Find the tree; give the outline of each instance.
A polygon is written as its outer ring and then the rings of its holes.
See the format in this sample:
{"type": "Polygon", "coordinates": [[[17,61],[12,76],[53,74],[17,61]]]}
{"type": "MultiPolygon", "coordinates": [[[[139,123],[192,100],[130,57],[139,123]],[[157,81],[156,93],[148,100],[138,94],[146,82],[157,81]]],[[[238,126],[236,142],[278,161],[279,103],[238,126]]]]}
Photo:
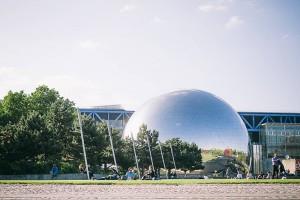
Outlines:
{"type": "Polygon", "coordinates": [[[173,138],[171,139],[166,141],[163,145],[163,149],[165,153],[165,155],[164,153],[166,166],[169,171],[175,167],[174,164],[171,152],[170,145],[172,146],[174,157],[176,168],[185,171],[185,172],[189,170],[193,171],[194,170],[203,169],[201,151],[195,143],[190,144],[186,142],[182,142],[179,138],[173,138]]]}
{"type": "Polygon", "coordinates": [[[53,103],[57,101],[60,97],[58,92],[54,89],[50,89],[46,86],[44,85],[37,87],[36,89],[29,97],[29,101],[31,111],[32,110],[38,111],[42,116],[46,115],[49,110],[49,109],[53,103]]]}
{"type": "MultiPolygon", "coordinates": [[[[32,172],[32,168],[31,165],[41,159],[42,155],[46,155],[43,151],[44,146],[49,144],[47,139],[42,139],[48,135],[48,131],[45,127],[44,122],[40,115],[36,112],[32,111],[26,116],[28,117],[22,116],[20,120],[17,124],[12,124],[10,123],[0,129],[3,136],[1,144],[4,153],[1,156],[5,165],[11,169],[10,173],[19,173],[32,172]]],[[[49,151],[49,149],[46,150],[49,151]]]]}
{"type": "Polygon", "coordinates": [[[58,92],[45,86],[39,86],[30,96],[26,95],[23,91],[14,93],[10,91],[0,103],[0,138],[1,136],[0,149],[1,163],[7,163],[2,167],[14,170],[5,170],[11,173],[21,173],[19,169],[13,167],[18,165],[23,166],[23,172],[33,170],[34,165],[41,163],[46,166],[49,162],[66,161],[70,160],[71,151],[73,151],[72,147],[74,142],[74,126],[75,112],[74,103],[59,96],[58,92]],[[28,169],[24,168],[28,165],[28,169]]]}
{"type": "Polygon", "coordinates": [[[17,123],[21,118],[23,115],[26,116],[28,111],[28,98],[26,94],[23,91],[19,92],[15,92],[9,91],[8,93],[1,102],[0,113],[1,111],[0,118],[1,116],[0,126],[4,126],[10,122],[13,124],[17,123]]]}
{"type": "Polygon", "coordinates": [[[76,118],[76,111],[74,107],[74,103],[66,99],[66,100],[61,97],[56,97],[56,101],[51,104],[46,112],[46,115],[44,116],[47,127],[50,133],[50,137],[48,138],[55,147],[55,151],[52,155],[52,159],[60,160],[61,159],[68,161],[73,159],[72,154],[73,149],[72,145],[73,137],[72,133],[74,129],[74,121],[76,118]]]}
{"type": "Polygon", "coordinates": [[[195,170],[204,169],[204,167],[202,164],[202,160],[201,151],[195,143],[192,143],[190,144],[186,142],[182,142],[181,145],[180,155],[178,159],[178,165],[186,174],[186,171],[190,170],[191,171],[195,170]]]}
{"type": "Polygon", "coordinates": [[[137,145],[137,156],[139,160],[139,165],[142,169],[143,170],[147,168],[148,168],[148,166],[152,164],[151,161],[149,149],[148,144],[148,139],[149,138],[150,149],[152,156],[154,164],[154,166],[158,166],[160,161],[159,160],[160,153],[159,150],[158,141],[159,133],[156,131],[147,130],[147,125],[143,124],[139,129],[137,136],[136,147],[137,145]],[[148,138],[147,139],[147,134],[148,136],[148,138]]]}

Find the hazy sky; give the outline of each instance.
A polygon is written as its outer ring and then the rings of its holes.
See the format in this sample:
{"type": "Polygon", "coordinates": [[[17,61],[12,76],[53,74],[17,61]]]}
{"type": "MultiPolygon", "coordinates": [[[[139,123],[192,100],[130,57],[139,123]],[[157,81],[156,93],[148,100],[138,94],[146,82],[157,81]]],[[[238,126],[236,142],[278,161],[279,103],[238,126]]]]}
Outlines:
{"type": "Polygon", "coordinates": [[[194,0],[139,0],[133,1],[115,0],[0,0],[0,100],[7,94],[9,90],[16,92],[23,90],[29,94],[42,84],[55,89],[64,97],[74,101],[78,107],[87,107],[101,105],[121,104],[126,109],[134,110],[148,99],[167,92],[184,89],[197,89],[210,92],[220,97],[230,104],[238,111],[295,112],[300,112],[300,0],[294,0],[218,0],[214,1],[194,0]]]}

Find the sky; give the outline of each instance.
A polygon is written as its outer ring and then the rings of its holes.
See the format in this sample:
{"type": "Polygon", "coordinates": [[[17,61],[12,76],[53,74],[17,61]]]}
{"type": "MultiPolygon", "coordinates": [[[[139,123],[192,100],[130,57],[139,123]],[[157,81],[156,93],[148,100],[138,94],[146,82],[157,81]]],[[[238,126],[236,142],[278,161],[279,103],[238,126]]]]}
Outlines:
{"type": "Polygon", "coordinates": [[[0,99],[4,98],[9,91],[31,93],[40,85],[45,85],[58,91],[60,95],[74,102],[78,108],[106,105],[121,104],[125,110],[135,110],[148,99],[166,93],[178,90],[193,89],[203,90],[216,95],[231,105],[236,111],[275,112],[300,112],[300,1],[296,0],[197,0],[38,0],[0,0],[0,99]]]}

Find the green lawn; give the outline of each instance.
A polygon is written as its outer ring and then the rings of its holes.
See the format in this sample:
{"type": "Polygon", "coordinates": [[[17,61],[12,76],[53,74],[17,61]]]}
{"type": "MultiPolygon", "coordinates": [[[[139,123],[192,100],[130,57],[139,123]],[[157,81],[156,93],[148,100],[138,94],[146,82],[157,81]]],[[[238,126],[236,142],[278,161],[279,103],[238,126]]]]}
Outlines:
{"type": "Polygon", "coordinates": [[[197,184],[300,184],[300,179],[263,179],[256,179],[248,180],[244,179],[240,180],[236,179],[211,179],[207,180],[201,179],[174,179],[172,180],[154,180],[156,181],[148,180],[136,180],[132,181],[110,180],[57,180],[0,180],[0,184],[66,184],[85,185],[89,184],[98,185],[134,185],[151,184],[174,185],[197,184]]]}

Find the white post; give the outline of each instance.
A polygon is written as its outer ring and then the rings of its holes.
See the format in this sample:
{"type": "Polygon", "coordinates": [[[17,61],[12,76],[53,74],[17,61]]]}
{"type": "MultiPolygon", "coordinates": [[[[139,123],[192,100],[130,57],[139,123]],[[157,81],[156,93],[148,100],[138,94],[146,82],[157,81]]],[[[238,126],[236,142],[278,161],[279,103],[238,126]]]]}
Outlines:
{"type": "MultiPolygon", "coordinates": [[[[149,150],[151,162],[152,164],[152,168],[153,172],[155,172],[154,169],[155,171],[154,167],[152,155],[150,147],[149,137],[147,131],[146,132],[147,140],[148,144],[148,148],[149,150]]],[[[142,132],[144,130],[142,127],[142,132]]]]}
{"type": "Polygon", "coordinates": [[[163,163],[165,171],[166,171],[166,176],[168,180],[168,173],[166,168],[164,159],[162,150],[161,146],[161,142],[159,140],[159,145],[161,153],[163,163]]]}
{"type": "Polygon", "coordinates": [[[113,157],[115,166],[117,171],[118,171],[116,159],[114,150],[112,136],[110,128],[109,121],[107,121],[107,125],[110,139],[110,141],[112,149],[113,157]]]}
{"type": "Polygon", "coordinates": [[[79,108],[77,108],[78,117],[80,129],[82,144],[84,156],[85,161],[86,169],[88,180],[90,179],[89,174],[89,172],[87,160],[86,153],[84,140],[82,127],[82,123],[81,114],[79,108]]]}
{"type": "Polygon", "coordinates": [[[140,172],[139,168],[138,161],[136,153],[135,144],[132,132],[131,131],[131,136],[133,147],[135,157],[136,161],[136,164],[138,172],[139,180],[141,177],[140,176],[140,172]]]}
{"type": "Polygon", "coordinates": [[[171,143],[170,142],[170,147],[172,156],[175,169],[175,173],[177,169],[176,170],[176,165],[175,161],[172,147],[171,143]]]}

